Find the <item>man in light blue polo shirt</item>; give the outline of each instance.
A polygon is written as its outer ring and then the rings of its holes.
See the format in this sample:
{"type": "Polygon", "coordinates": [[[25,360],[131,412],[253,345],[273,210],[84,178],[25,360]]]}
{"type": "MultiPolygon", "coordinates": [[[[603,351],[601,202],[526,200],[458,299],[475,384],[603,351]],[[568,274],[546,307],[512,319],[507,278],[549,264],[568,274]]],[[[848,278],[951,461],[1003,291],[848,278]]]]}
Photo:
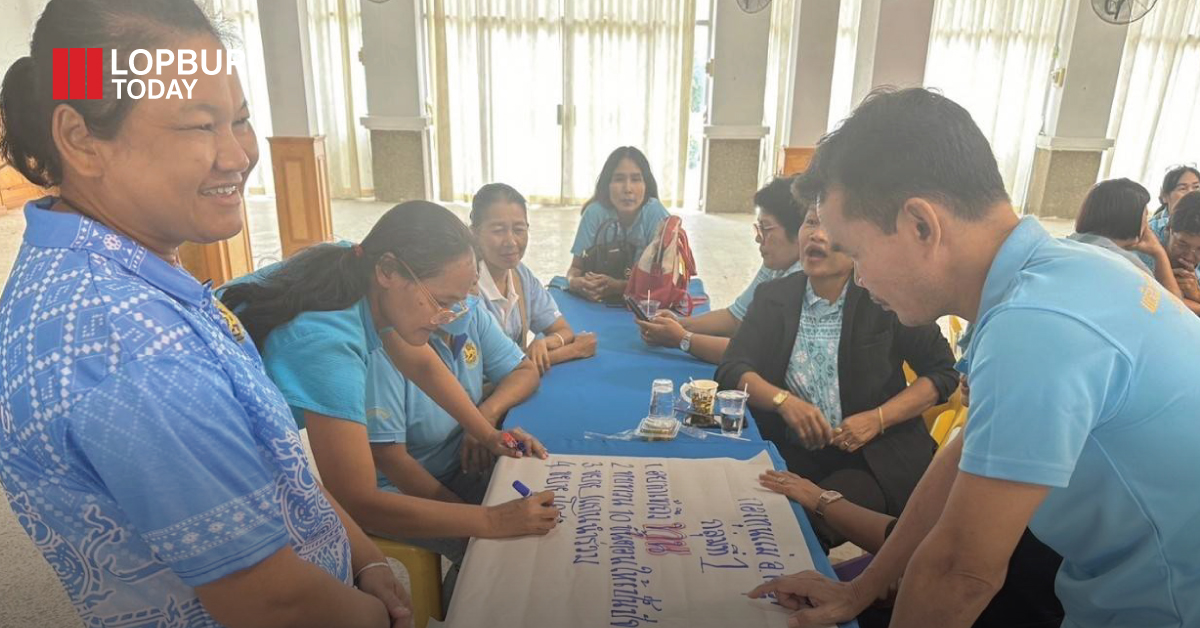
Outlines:
{"type": "Polygon", "coordinates": [[[873,94],[834,132],[824,138],[798,191],[819,200],[821,217],[833,242],[855,260],[859,282],[906,324],[924,323],[950,313],[972,321],[973,334],[964,363],[971,384],[971,411],[964,438],[949,445],[930,467],[876,561],[853,584],[839,585],[805,575],[767,586],[767,590],[815,599],[817,608],[802,611],[806,619],[826,621],[846,618],[903,575],[892,627],[969,627],[1003,582],[1013,549],[1026,527],[1064,558],[1055,586],[1069,627],[1179,628],[1200,625],[1200,505],[1191,483],[1200,476],[1200,388],[1194,385],[1200,366],[1200,321],[1154,280],[1127,263],[1086,245],[1053,239],[1034,218],[1017,219],[986,140],[963,107],[923,88],[873,94]]]}

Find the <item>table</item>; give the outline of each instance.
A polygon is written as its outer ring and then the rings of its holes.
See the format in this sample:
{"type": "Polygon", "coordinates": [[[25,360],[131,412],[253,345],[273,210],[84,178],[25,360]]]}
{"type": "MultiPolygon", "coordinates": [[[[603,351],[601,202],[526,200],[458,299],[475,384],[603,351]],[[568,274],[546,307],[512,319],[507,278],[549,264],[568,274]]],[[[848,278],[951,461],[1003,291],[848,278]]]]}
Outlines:
{"type": "MultiPolygon", "coordinates": [[[[677,387],[689,378],[710,379],[716,367],[697,360],[678,350],[647,346],[641,340],[632,314],[626,310],[593,303],[561,290],[551,289],[560,309],[576,332],[589,331],[598,334],[598,354],[590,359],[556,365],[544,377],[539,391],[524,403],[510,410],[505,425],[525,429],[540,439],[551,453],[624,456],[699,458],[727,457],[747,460],[766,450],[777,469],[784,470],[786,466],[774,444],[762,440],[752,420],[748,421],[741,441],[715,436],[700,440],[681,434],[676,440],[667,442],[624,441],[584,438],[584,431],[610,434],[633,428],[647,412],[653,378],[671,378],[677,387]]],[[[836,577],[814,534],[803,508],[792,502],[793,511],[798,520],[814,563],[819,571],[832,578],[836,577]]],[[[693,295],[703,294],[703,284],[696,278],[688,288],[693,295]]],[[[857,623],[852,621],[841,626],[857,628],[857,623]]]]}
{"type": "MultiPolygon", "coordinates": [[[[542,386],[528,401],[510,411],[506,425],[520,426],[541,439],[555,436],[576,437],[587,431],[610,434],[634,428],[648,412],[653,379],[670,378],[677,389],[690,379],[712,379],[716,367],[700,361],[677,349],[647,346],[640,338],[633,314],[625,309],[590,302],[567,292],[552,288],[552,293],[561,311],[576,332],[594,332],[598,338],[597,354],[593,358],[556,365],[543,377],[542,386]]],[[[762,441],[752,420],[748,422],[742,436],[751,441],[762,441]]],[[[703,283],[695,278],[688,290],[695,295],[703,295],[703,283]]],[[[714,443],[740,442],[720,436],[714,436],[699,442],[714,443]]],[[[707,311],[707,304],[701,304],[696,312],[707,311]]]]}

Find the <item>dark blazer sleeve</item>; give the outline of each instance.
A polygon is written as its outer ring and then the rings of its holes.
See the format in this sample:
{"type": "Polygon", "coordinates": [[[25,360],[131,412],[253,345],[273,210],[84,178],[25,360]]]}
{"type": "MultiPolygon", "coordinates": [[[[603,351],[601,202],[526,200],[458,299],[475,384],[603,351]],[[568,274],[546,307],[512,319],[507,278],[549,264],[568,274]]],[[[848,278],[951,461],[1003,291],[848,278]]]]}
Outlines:
{"type": "Polygon", "coordinates": [[[897,323],[896,340],[901,358],[907,362],[919,377],[927,377],[932,381],[938,393],[938,403],[944,403],[952,395],[959,385],[959,377],[954,367],[955,360],[948,342],[936,324],[930,324],[917,327],[908,327],[897,323]]]}
{"type": "Polygon", "coordinates": [[[737,332],[732,338],[716,371],[715,378],[721,389],[730,389],[741,388],[740,380],[747,372],[756,372],[760,375],[770,379],[769,374],[764,374],[765,362],[771,353],[770,348],[773,344],[779,342],[779,331],[782,327],[779,310],[767,304],[764,289],[770,282],[759,285],[755,292],[755,295],[737,332]]]}

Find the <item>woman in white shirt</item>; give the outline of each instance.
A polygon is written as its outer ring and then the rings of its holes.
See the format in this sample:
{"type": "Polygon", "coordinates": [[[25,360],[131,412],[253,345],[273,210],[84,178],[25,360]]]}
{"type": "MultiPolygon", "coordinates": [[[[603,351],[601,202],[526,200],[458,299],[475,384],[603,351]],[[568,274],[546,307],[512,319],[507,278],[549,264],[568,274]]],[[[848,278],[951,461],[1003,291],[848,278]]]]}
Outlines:
{"type": "Polygon", "coordinates": [[[538,367],[540,373],[545,373],[554,364],[594,356],[596,348],[595,334],[576,334],[563,316],[550,293],[522,261],[529,241],[529,226],[526,200],[516,189],[503,183],[491,183],[481,187],[473,198],[470,219],[479,254],[479,293],[488,310],[496,317],[502,328],[538,367]],[[532,341],[528,339],[531,332],[535,335],[532,341]]]}

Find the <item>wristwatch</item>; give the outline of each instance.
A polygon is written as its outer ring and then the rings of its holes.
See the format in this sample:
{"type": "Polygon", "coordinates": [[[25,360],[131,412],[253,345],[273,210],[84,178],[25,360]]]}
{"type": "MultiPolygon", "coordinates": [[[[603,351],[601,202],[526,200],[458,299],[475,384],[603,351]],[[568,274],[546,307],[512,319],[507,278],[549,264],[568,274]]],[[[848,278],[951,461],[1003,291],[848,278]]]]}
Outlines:
{"type": "Polygon", "coordinates": [[[840,492],[829,490],[822,493],[819,497],[815,512],[819,516],[823,518],[825,509],[831,504],[843,499],[844,497],[840,492]]]}
{"type": "Polygon", "coordinates": [[[686,352],[690,351],[691,342],[693,337],[693,332],[685,332],[684,336],[680,342],[679,347],[682,351],[686,352]]]}
{"type": "Polygon", "coordinates": [[[778,409],[791,395],[790,391],[784,390],[775,395],[772,399],[773,406],[778,409]]]}

